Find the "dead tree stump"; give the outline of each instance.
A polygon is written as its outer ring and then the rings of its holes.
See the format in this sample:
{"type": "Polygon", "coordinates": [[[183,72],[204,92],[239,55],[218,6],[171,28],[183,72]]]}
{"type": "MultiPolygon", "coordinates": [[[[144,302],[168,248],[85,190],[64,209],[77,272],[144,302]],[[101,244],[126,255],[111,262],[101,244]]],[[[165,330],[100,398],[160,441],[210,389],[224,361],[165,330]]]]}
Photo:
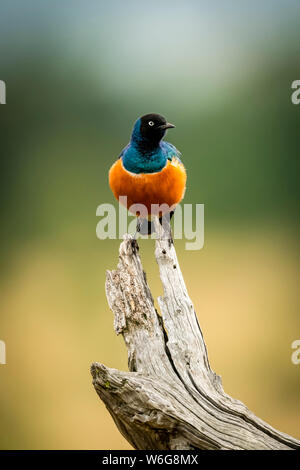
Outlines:
{"type": "Polygon", "coordinates": [[[300,449],[300,441],[276,430],[253,414],[243,403],[227,395],[223,390],[220,377],[211,370],[203,337],[192,302],[189,297],[177,258],[175,248],[165,229],[155,220],[157,235],[155,255],[159,268],[164,295],[158,299],[161,315],[157,313],[140,259],[137,242],[128,234],[120,245],[118,266],[116,270],[107,272],[106,293],[109,305],[114,314],[114,327],[117,334],[122,334],[128,350],[129,373],[110,368],[98,363],[92,364],[93,383],[97,393],[108,409],[121,433],[135,449],[154,450],[234,449],[238,450],[261,449],[269,450],[282,449],[300,449]]]}

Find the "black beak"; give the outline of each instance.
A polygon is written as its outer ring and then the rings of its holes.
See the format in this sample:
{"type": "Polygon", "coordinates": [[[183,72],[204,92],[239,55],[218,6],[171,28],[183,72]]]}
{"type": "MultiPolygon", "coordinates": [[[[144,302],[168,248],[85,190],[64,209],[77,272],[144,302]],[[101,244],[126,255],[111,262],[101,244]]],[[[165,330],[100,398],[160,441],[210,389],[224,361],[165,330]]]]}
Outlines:
{"type": "Polygon", "coordinates": [[[167,124],[164,124],[158,127],[158,129],[167,130],[165,129],[175,128],[175,125],[174,125],[170,123],[165,123],[167,124]]]}

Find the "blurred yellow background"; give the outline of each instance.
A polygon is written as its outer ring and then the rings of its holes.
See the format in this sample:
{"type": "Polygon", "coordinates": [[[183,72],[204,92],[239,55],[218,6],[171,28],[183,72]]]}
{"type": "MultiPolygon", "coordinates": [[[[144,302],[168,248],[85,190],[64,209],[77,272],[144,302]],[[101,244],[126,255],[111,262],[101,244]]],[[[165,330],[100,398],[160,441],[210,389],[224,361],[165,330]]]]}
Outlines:
{"type": "MultiPolygon", "coordinates": [[[[291,363],[291,342],[300,338],[299,297],[299,120],[300,106],[291,105],[291,82],[299,77],[300,4],[294,1],[230,2],[217,7],[206,1],[129,2],[81,0],[72,2],[4,0],[0,8],[0,77],[7,85],[7,104],[0,107],[1,163],[1,299],[0,338],[7,346],[7,365],[0,365],[0,449],[130,449],[92,387],[89,367],[94,360],[126,371],[127,353],[121,337],[116,337],[104,290],[105,270],[116,268],[119,240],[96,239],[96,207],[102,203],[114,203],[107,182],[108,169],[128,140],[133,122],[138,116],[150,112],[159,112],[177,125],[167,138],[182,151],[188,175],[185,203],[205,203],[205,245],[201,251],[185,251],[183,241],[176,241],[178,256],[206,340],[211,366],[222,378],[225,391],[243,402],[261,418],[280,430],[300,439],[300,367],[291,363]]],[[[141,240],[141,254],[154,298],[162,293],[151,240],[141,240]]]]}

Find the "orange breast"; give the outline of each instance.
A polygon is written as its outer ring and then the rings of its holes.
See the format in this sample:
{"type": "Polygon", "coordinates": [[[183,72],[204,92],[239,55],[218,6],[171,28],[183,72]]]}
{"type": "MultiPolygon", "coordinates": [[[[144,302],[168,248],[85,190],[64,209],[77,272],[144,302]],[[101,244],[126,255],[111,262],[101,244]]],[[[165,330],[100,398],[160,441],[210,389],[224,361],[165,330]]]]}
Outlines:
{"type": "MultiPolygon", "coordinates": [[[[167,164],[160,172],[152,173],[135,174],[127,171],[124,167],[120,157],[112,166],[109,172],[109,183],[115,197],[119,200],[121,196],[127,196],[127,201],[126,205],[128,209],[135,204],[142,204],[147,207],[148,215],[163,214],[168,212],[173,209],[182,199],[184,195],[186,182],[186,172],[182,163],[175,158],[170,161],[168,160],[167,164]],[[160,206],[164,204],[169,205],[158,209],[152,205],[160,206]]],[[[146,216],[141,212],[140,216],[146,216]]]]}

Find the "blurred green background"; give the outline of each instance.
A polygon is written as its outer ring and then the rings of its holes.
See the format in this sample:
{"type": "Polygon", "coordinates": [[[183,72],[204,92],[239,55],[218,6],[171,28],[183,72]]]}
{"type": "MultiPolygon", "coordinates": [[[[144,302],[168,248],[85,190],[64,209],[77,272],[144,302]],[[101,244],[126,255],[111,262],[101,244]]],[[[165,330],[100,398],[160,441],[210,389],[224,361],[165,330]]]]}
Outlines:
{"type": "MultiPolygon", "coordinates": [[[[96,237],[96,207],[103,202],[114,202],[107,181],[107,172],[123,146],[127,143],[133,122],[138,116],[150,112],[159,112],[177,125],[167,138],[181,150],[188,174],[188,184],[185,202],[205,203],[205,247],[199,252],[184,251],[184,242],[176,241],[181,266],[205,336],[212,368],[222,376],[225,391],[244,402],[260,417],[281,430],[300,438],[300,367],[291,363],[291,341],[300,338],[299,299],[299,107],[291,104],[291,82],[300,78],[300,4],[297,0],[233,1],[222,2],[194,1],[73,1],[1,0],[0,5],[0,78],[7,84],[7,104],[0,106],[1,164],[1,304],[0,337],[7,345],[7,365],[0,365],[0,447],[4,449],[130,449],[92,388],[89,367],[94,360],[116,368],[127,369],[127,354],[122,340],[113,332],[113,319],[104,294],[105,271],[117,265],[119,240],[100,241],[96,237]]],[[[142,258],[155,297],[162,292],[153,253],[153,241],[142,240],[141,245],[142,258]]]]}

